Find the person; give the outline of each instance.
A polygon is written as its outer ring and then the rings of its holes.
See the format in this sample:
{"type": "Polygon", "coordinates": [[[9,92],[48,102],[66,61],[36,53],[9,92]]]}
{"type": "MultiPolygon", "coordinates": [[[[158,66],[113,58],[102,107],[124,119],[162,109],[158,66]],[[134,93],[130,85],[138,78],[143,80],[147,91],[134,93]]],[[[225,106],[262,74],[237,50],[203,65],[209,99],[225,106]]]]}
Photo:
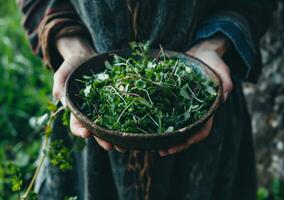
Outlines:
{"type": "MultiPolygon", "coordinates": [[[[86,139],[86,144],[82,151],[76,150],[72,153],[73,159],[73,169],[66,172],[62,172],[51,165],[49,160],[46,161],[35,186],[40,199],[63,199],[69,196],[75,196],[79,199],[95,199],[99,200],[112,199],[179,199],[202,200],[256,200],[256,177],[253,144],[250,120],[242,90],[242,81],[256,82],[261,70],[261,56],[259,48],[259,41],[271,21],[274,2],[267,0],[218,0],[210,1],[180,0],[176,1],[166,0],[44,0],[31,1],[27,0],[20,0],[19,4],[24,15],[23,25],[27,32],[33,51],[42,58],[46,65],[55,72],[54,77],[53,94],[56,99],[62,100],[64,83],[67,77],[78,65],[94,55],[116,49],[128,48],[130,41],[149,41],[153,49],[161,45],[166,49],[182,52],[198,58],[209,65],[221,78],[223,90],[223,101],[216,113],[195,136],[191,137],[182,144],[152,153],[152,158],[149,174],[151,181],[148,190],[139,190],[137,183],[139,179],[137,172],[129,169],[129,160],[132,151],[115,146],[94,136],[71,114],[70,119],[70,129],[73,134],[86,139]]],[[[51,140],[63,139],[66,145],[73,147],[74,143],[67,130],[58,118],[54,124],[51,140]]],[[[145,153],[140,151],[137,161],[143,166],[145,162],[142,158],[145,153]]]]}

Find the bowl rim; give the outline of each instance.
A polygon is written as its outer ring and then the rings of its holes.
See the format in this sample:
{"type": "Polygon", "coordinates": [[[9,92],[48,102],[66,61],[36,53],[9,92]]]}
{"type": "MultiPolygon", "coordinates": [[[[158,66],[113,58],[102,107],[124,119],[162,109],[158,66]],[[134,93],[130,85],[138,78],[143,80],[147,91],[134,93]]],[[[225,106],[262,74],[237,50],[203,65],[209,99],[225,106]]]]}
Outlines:
{"type": "MultiPolygon", "coordinates": [[[[158,133],[151,133],[147,134],[123,132],[122,131],[110,130],[97,125],[80,111],[77,107],[72,101],[70,97],[69,92],[67,89],[71,81],[71,78],[74,72],[84,65],[88,62],[96,57],[105,56],[112,54],[117,54],[121,52],[129,51],[129,49],[122,49],[118,50],[109,51],[101,54],[96,54],[90,57],[86,60],[80,64],[69,74],[65,82],[64,89],[64,100],[67,106],[77,119],[83,123],[83,125],[87,125],[96,131],[103,132],[113,136],[132,138],[141,138],[139,139],[148,138],[153,138],[168,137],[176,134],[185,133],[192,129],[196,128],[207,121],[214,113],[218,108],[220,104],[221,100],[222,92],[223,91],[221,79],[217,73],[208,65],[201,60],[195,57],[182,52],[178,52],[169,50],[164,50],[165,53],[169,53],[175,55],[182,55],[190,58],[200,63],[208,69],[213,76],[216,81],[218,88],[217,95],[214,101],[209,108],[208,112],[204,115],[198,120],[191,124],[182,128],[170,132],[158,133]]],[[[151,51],[156,51],[159,49],[151,49],[151,51]]],[[[90,130],[94,135],[93,130],[90,130]]]]}

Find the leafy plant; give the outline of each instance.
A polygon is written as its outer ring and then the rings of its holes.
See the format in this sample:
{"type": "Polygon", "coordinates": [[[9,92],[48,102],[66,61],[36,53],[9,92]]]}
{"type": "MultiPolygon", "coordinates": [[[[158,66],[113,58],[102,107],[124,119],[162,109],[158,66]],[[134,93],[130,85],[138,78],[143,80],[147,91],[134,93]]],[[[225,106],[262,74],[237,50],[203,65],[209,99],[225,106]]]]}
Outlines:
{"type": "Polygon", "coordinates": [[[51,97],[52,75],[42,64],[40,59],[33,55],[30,48],[26,37],[21,25],[21,16],[15,1],[10,1],[0,0],[0,84],[0,176],[0,199],[14,200],[18,198],[18,192],[13,192],[10,187],[13,177],[8,171],[7,167],[11,162],[20,169],[22,184],[21,188],[26,188],[28,183],[33,175],[34,168],[41,142],[41,127],[34,125],[35,119],[47,111],[46,107],[46,103],[51,97]]]}
{"type": "Polygon", "coordinates": [[[276,178],[275,177],[272,181],[270,186],[266,188],[267,187],[259,187],[257,193],[257,199],[260,200],[284,200],[284,182],[280,180],[282,179],[276,178]]]}
{"type": "Polygon", "coordinates": [[[69,151],[71,150],[66,147],[65,147],[62,140],[56,140],[49,144],[49,140],[50,136],[52,133],[52,125],[56,117],[63,111],[64,111],[64,107],[62,106],[58,108],[57,108],[56,104],[50,102],[47,106],[50,111],[44,130],[45,130],[44,135],[44,148],[45,148],[39,160],[39,163],[29,184],[27,189],[20,199],[23,200],[30,198],[31,194],[35,199],[36,195],[32,190],[33,186],[46,157],[49,156],[52,165],[57,166],[60,170],[64,171],[72,169],[72,165],[71,162],[72,160],[70,156],[71,152],[69,151]]]}
{"type": "Polygon", "coordinates": [[[267,200],[269,196],[269,192],[266,188],[262,187],[260,187],[259,189],[258,187],[257,195],[257,199],[260,200],[267,200]]]}
{"type": "Polygon", "coordinates": [[[89,117],[97,124],[108,129],[127,132],[150,133],[160,133],[169,132],[181,128],[198,120],[205,114],[216,97],[216,85],[211,81],[207,79],[193,67],[176,57],[170,57],[161,49],[158,56],[154,59],[150,57],[150,50],[148,44],[136,43],[131,43],[132,54],[126,59],[115,54],[112,61],[105,61],[106,70],[104,72],[83,77],[79,82],[84,85],[79,94],[84,100],[80,106],[84,113],[89,117]]]}
{"type": "MultiPolygon", "coordinates": [[[[11,187],[12,191],[17,193],[17,199],[22,200],[33,200],[37,199],[37,194],[32,191],[35,181],[44,162],[47,156],[50,158],[51,164],[57,167],[62,171],[64,171],[72,169],[71,149],[67,148],[64,144],[62,140],[55,140],[50,143],[49,140],[52,133],[52,125],[56,117],[61,117],[63,122],[67,123],[64,118],[65,114],[70,114],[70,111],[64,109],[64,107],[57,108],[55,104],[49,103],[47,106],[51,113],[44,115],[38,120],[40,124],[44,124],[44,149],[38,161],[38,164],[36,168],[33,176],[30,182],[27,187],[26,191],[21,195],[23,187],[23,182],[24,184],[22,173],[19,166],[13,163],[9,163],[5,168],[6,173],[9,177],[9,182],[8,183],[11,187]]],[[[76,146],[74,144],[74,149],[76,146]]]]}
{"type": "Polygon", "coordinates": [[[74,196],[70,197],[65,197],[64,200],[78,200],[78,197],[74,196]]]}
{"type": "Polygon", "coordinates": [[[10,179],[11,183],[10,181],[12,191],[17,193],[19,197],[19,191],[20,193],[23,184],[22,175],[19,167],[13,164],[14,163],[9,163],[6,167],[7,172],[7,175],[11,176],[10,177],[10,179]]]}
{"type": "Polygon", "coordinates": [[[273,198],[273,200],[284,200],[284,183],[280,181],[282,180],[278,179],[274,179],[272,183],[271,191],[273,198]]]}
{"type": "Polygon", "coordinates": [[[54,140],[50,145],[48,151],[48,155],[51,159],[51,164],[58,167],[60,170],[64,171],[72,169],[72,162],[70,149],[65,146],[64,145],[62,140],[54,140]]]}

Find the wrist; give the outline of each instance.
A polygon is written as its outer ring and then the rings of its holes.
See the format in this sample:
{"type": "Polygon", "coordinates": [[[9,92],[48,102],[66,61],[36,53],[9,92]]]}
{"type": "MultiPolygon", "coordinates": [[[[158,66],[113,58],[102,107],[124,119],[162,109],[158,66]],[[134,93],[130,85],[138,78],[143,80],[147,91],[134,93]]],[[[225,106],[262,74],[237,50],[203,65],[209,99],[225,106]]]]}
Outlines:
{"type": "Polygon", "coordinates": [[[64,36],[66,37],[61,37],[56,40],[56,46],[59,52],[63,58],[64,60],[68,59],[72,57],[89,57],[89,56],[94,54],[95,52],[87,40],[83,38],[76,36],[64,36]]]}
{"type": "Polygon", "coordinates": [[[200,42],[196,45],[193,48],[199,51],[214,51],[221,57],[229,50],[230,46],[230,41],[224,34],[220,34],[218,33],[211,37],[200,42]]]}

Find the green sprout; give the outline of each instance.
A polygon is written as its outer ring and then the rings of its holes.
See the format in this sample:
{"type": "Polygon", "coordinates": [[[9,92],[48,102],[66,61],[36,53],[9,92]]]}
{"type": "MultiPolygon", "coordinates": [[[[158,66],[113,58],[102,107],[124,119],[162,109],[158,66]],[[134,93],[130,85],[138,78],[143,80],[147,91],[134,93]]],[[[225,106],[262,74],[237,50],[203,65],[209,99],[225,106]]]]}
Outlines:
{"type": "Polygon", "coordinates": [[[132,132],[145,134],[150,133],[163,133],[168,132],[182,128],[198,120],[207,112],[217,95],[217,86],[211,81],[204,77],[201,73],[197,72],[193,66],[176,57],[170,57],[161,49],[156,58],[151,58],[149,44],[135,43],[130,44],[132,53],[127,59],[114,54],[113,59],[105,62],[105,71],[88,76],[84,76],[77,82],[83,84],[79,94],[83,101],[77,103],[83,113],[98,125],[107,129],[128,132],[132,132]]]}

